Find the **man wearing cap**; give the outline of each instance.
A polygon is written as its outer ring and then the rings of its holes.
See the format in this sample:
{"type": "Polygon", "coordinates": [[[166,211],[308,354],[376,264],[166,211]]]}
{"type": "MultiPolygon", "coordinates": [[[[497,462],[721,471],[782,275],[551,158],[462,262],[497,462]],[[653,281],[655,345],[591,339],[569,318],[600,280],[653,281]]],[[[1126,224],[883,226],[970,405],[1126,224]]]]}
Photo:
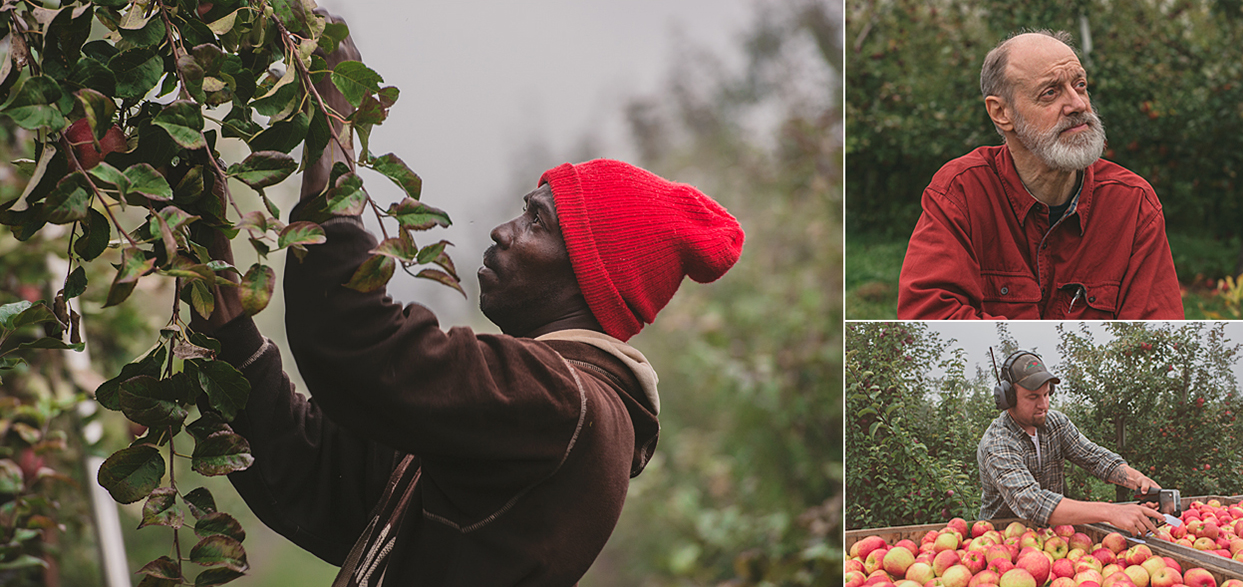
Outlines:
{"type": "Polygon", "coordinates": [[[1066,33],[1042,31],[1009,37],[986,55],[981,73],[981,90],[987,112],[1005,144],[981,147],[943,166],[921,196],[923,211],[909,242],[899,280],[898,319],[1184,319],[1181,292],[1167,239],[1161,205],[1148,181],[1116,164],[1100,158],[1105,146],[1105,131],[1089,100],[1087,77],[1066,33]]]}
{"type": "MultiPolygon", "coordinates": [[[[324,221],[327,243],[311,247],[303,260],[288,259],[284,284],[288,341],[313,400],[297,395],[282,370],[280,354],[243,313],[233,287],[221,292],[214,315],[197,325],[222,341],[221,357],[235,365],[253,385],[248,404],[232,424],[250,443],[255,465],[229,477],[258,517],[277,532],[341,569],[334,585],[574,585],[592,564],[618,521],[630,478],[640,473],[652,456],[659,432],[657,375],[641,353],[626,343],[665,306],[685,276],[706,283],[721,277],[739,257],[745,235],[727,210],[694,188],[617,161],[597,160],[549,169],[525,198],[523,214],[495,228],[479,274],[481,310],[504,334],[478,334],[460,326],[444,331],[427,307],[395,304],[382,292],[361,293],[342,286],[377,244],[356,216],[324,221]]],[[[335,146],[303,175],[303,201],[290,216],[297,220],[326,185],[332,163],[354,155],[335,146]]],[[[348,114],[350,106],[326,79],[316,88],[335,109],[348,114]]],[[[330,65],[358,55],[348,39],[328,60],[330,65]]],[[[228,257],[226,242],[213,251],[228,257]]]]}
{"type": "Polygon", "coordinates": [[[979,519],[1020,517],[1040,526],[1106,522],[1137,535],[1157,529],[1150,518],[1161,520],[1163,515],[1146,505],[1087,502],[1065,498],[1064,460],[1069,460],[1100,479],[1144,493],[1161,486],[1130,466],[1118,455],[1093,443],[1083,436],[1063,413],[1049,408],[1050,397],[1060,380],[1047,370],[1041,358],[1033,352],[1019,350],[1010,355],[1003,364],[998,387],[994,393],[999,408],[1004,410],[988,427],[978,445],[977,459],[983,493],[979,519]]]}

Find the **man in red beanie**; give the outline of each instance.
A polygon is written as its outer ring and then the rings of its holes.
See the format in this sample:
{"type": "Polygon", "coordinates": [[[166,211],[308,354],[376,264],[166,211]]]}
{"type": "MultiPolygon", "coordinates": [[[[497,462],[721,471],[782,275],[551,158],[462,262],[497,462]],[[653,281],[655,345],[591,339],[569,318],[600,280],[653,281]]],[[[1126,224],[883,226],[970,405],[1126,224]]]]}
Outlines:
{"type": "MultiPolygon", "coordinates": [[[[576,584],[602,549],[618,520],[630,479],[641,472],[653,454],[659,432],[657,375],[641,353],[624,342],[653,320],[686,275],[705,283],[723,276],[740,255],[744,234],[733,216],[697,190],[618,161],[599,160],[549,169],[529,195],[522,215],[495,228],[479,274],[481,310],[504,334],[477,334],[466,328],[441,329],[433,313],[416,303],[402,308],[381,291],[363,294],[343,286],[377,243],[355,216],[325,221],[327,243],[311,247],[302,262],[290,257],[285,274],[286,326],[291,349],[314,401],[295,393],[282,367],[280,354],[244,314],[234,288],[222,290],[212,316],[195,324],[222,342],[221,358],[235,365],[253,386],[247,404],[231,425],[250,442],[255,465],[229,477],[260,520],[295,543],[342,569],[333,585],[481,585],[566,586],[576,584]]],[[[307,213],[305,203],[325,189],[332,162],[354,155],[334,146],[303,175],[303,203],[290,215],[296,220],[307,213]]],[[[340,113],[351,108],[326,79],[317,89],[340,113]]],[[[358,56],[349,39],[329,59],[329,65],[358,56]]],[[[227,242],[220,236],[213,251],[229,259],[227,242]]]]}

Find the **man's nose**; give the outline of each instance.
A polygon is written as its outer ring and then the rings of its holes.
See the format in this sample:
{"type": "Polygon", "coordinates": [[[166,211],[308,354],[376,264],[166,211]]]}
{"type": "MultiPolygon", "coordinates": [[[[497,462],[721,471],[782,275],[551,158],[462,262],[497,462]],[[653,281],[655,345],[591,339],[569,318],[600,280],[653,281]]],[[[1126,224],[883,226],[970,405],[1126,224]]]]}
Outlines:
{"type": "Polygon", "coordinates": [[[1082,94],[1072,86],[1067,89],[1071,90],[1068,93],[1069,99],[1066,105],[1069,111],[1066,113],[1071,113],[1084,112],[1088,110],[1088,100],[1086,94],[1082,94]]]}
{"type": "Polygon", "coordinates": [[[509,222],[503,223],[493,228],[490,234],[491,240],[502,248],[508,248],[512,235],[512,226],[513,220],[509,222]]]}

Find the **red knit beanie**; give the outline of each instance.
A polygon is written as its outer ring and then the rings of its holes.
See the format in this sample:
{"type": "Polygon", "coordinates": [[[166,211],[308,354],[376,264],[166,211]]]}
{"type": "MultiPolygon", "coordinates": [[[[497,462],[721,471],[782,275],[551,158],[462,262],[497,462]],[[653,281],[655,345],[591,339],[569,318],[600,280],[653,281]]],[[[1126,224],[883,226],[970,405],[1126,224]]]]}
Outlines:
{"type": "Polygon", "coordinates": [[[564,164],[544,172],[538,184],[550,184],[565,245],[579,284],[589,306],[606,333],[624,342],[650,323],[672,297],[685,275],[704,284],[720,278],[739,258],[745,236],[737,220],[720,205],[690,185],[668,181],[652,173],[620,161],[599,159],[575,165],[564,164]]]}

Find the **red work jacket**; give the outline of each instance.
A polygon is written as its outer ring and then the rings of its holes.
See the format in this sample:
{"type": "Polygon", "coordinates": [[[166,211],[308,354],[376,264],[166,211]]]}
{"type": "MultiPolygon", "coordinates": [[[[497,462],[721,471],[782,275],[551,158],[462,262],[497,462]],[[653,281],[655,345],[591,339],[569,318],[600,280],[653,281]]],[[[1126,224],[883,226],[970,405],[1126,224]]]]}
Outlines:
{"type": "Polygon", "coordinates": [[[1183,306],[1159,202],[1153,189],[1143,178],[1103,158],[1085,170],[1081,190],[1066,214],[1050,228],[1047,206],[1030,195],[1021,182],[1007,146],[982,147],[943,166],[922,195],[923,212],[912,235],[900,275],[898,319],[1184,319],[1183,306]]]}

